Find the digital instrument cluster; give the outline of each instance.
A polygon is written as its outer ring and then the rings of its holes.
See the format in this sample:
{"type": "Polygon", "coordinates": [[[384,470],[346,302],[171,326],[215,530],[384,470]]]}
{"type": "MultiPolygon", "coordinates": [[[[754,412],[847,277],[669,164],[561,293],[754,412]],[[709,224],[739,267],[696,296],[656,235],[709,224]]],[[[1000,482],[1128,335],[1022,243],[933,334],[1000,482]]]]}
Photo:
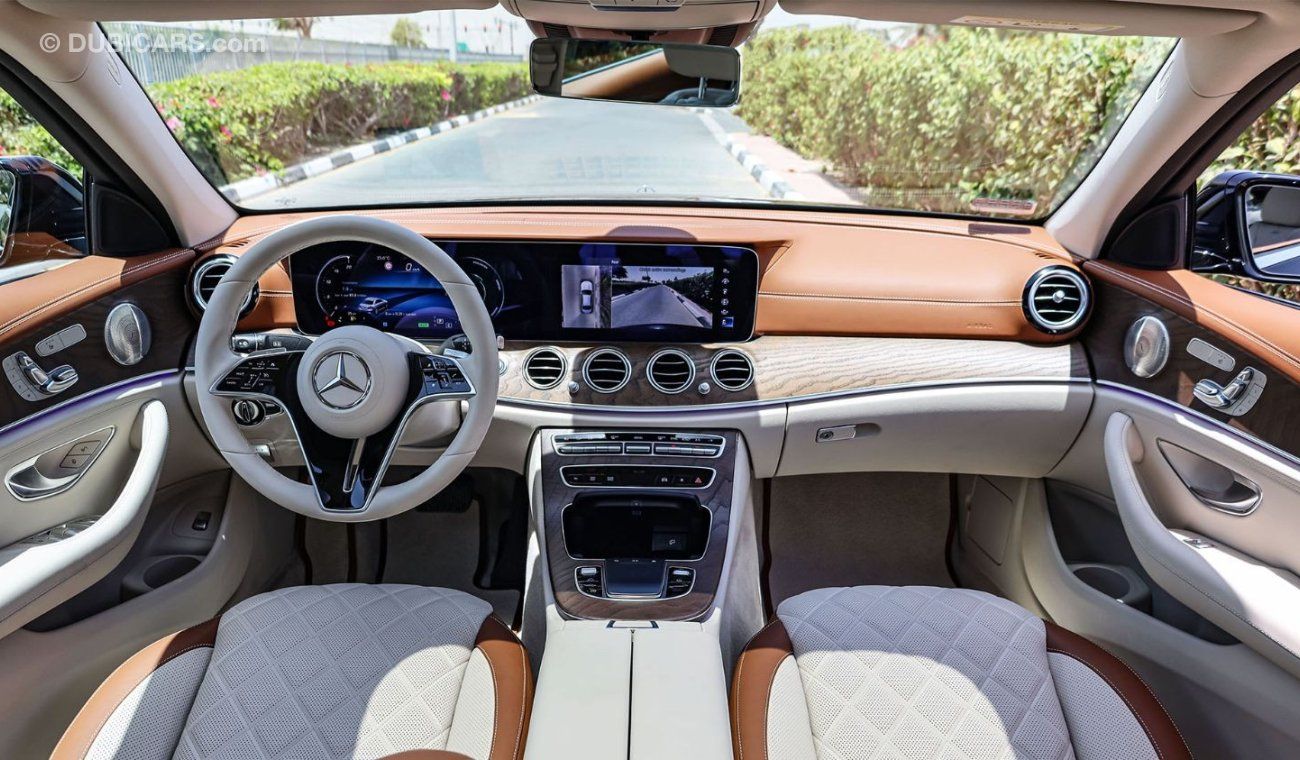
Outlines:
{"type": "MultiPolygon", "coordinates": [[[[675,245],[585,242],[437,241],[476,285],[498,333],[510,340],[674,341],[693,342],[746,340],[752,335],[758,263],[754,250],[736,246],[675,245]]],[[[307,334],[321,334],[338,326],[361,324],[419,339],[441,339],[463,332],[451,300],[437,279],[404,255],[382,246],[341,240],[297,252],[289,259],[299,328],[307,334]]]]}

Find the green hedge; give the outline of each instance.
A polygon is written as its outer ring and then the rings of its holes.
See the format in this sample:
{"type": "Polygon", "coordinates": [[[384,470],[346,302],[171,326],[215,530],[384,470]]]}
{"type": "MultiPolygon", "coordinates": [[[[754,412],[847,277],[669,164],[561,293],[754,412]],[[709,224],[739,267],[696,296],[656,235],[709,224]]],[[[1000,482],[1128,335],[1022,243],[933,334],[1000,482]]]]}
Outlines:
{"type": "Polygon", "coordinates": [[[1125,116],[1140,91],[1129,82],[1146,83],[1170,44],[1167,40],[1003,32],[955,27],[937,35],[922,36],[905,46],[891,45],[872,32],[835,26],[823,29],[785,28],[762,33],[745,47],[746,80],[739,113],[756,132],[768,134],[806,157],[828,161],[845,182],[863,188],[867,205],[969,213],[969,199],[978,196],[1034,200],[1041,215],[1057,201],[1055,194],[1077,162],[1105,144],[1098,136],[1119,126],[1113,115],[1125,116]]]}
{"type": "Polygon", "coordinates": [[[4,91],[0,89],[0,156],[27,155],[35,155],[44,157],[66,168],[76,176],[80,176],[82,170],[80,165],[53,137],[46,129],[34,121],[26,111],[4,91]]]}
{"type": "MultiPolygon", "coordinates": [[[[148,90],[163,118],[207,175],[220,185],[286,166],[339,147],[362,142],[384,133],[425,126],[453,116],[526,96],[530,89],[524,64],[480,63],[466,65],[393,63],[358,66],[298,62],[265,64],[237,71],[196,75],[151,86],[148,90]]],[[[81,166],[9,96],[0,91],[0,155],[40,154],[78,174],[81,166]]]]}
{"type": "Polygon", "coordinates": [[[1223,153],[1201,177],[1206,180],[1224,170],[1237,169],[1263,171],[1290,174],[1300,174],[1300,85],[1284,96],[1262,116],[1253,123],[1234,144],[1223,153]]]}
{"type": "Polygon", "coordinates": [[[392,63],[357,66],[298,62],[265,64],[237,71],[198,75],[150,86],[150,93],[164,119],[207,174],[219,183],[231,182],[267,171],[274,171],[336,147],[362,142],[384,132],[410,129],[526,95],[529,90],[525,66],[521,64],[482,63],[469,65],[392,63]]]}

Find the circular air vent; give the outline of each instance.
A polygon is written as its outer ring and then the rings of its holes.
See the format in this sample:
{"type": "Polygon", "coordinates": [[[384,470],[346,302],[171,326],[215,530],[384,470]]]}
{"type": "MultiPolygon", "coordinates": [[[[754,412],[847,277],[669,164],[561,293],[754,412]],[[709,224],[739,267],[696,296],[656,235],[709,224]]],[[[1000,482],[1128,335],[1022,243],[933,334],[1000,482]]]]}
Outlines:
{"type": "Polygon", "coordinates": [[[535,388],[543,390],[555,387],[563,380],[567,369],[567,363],[564,355],[556,349],[548,347],[534,349],[526,358],[524,362],[524,372],[527,382],[535,388]]]}
{"type": "Polygon", "coordinates": [[[1090,304],[1089,285],[1082,275],[1074,269],[1060,266],[1053,266],[1038,270],[1030,279],[1026,286],[1023,297],[1023,307],[1028,319],[1037,329],[1050,334],[1067,332],[1081,324],[1087,315],[1090,304]]]}
{"type": "Polygon", "coordinates": [[[647,365],[647,378],[654,388],[666,394],[675,394],[683,391],[690,386],[694,379],[695,369],[693,360],[682,351],[675,349],[664,349],[652,356],[647,365]]]}
{"type": "Polygon", "coordinates": [[[752,384],[754,377],[754,369],[751,359],[743,352],[733,349],[726,349],[716,354],[711,363],[710,373],[716,385],[726,390],[734,392],[744,390],[752,384]]]}
{"type": "Polygon", "coordinates": [[[596,391],[603,393],[613,393],[625,387],[630,379],[632,367],[628,358],[618,350],[606,348],[596,350],[589,355],[583,367],[583,377],[587,384],[596,391]]]}
{"type": "MultiPolygon", "coordinates": [[[[211,298],[223,276],[232,268],[237,260],[234,256],[222,254],[201,260],[191,273],[189,284],[191,302],[199,314],[205,312],[211,298]]],[[[260,292],[256,283],[241,305],[240,316],[246,315],[251,310],[260,292]]]]}

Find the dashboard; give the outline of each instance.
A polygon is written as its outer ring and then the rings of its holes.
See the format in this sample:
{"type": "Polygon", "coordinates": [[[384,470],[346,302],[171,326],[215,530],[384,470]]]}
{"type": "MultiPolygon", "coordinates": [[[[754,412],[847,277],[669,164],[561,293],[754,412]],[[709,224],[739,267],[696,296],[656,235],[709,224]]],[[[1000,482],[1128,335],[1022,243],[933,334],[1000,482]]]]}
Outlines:
{"type": "MultiPolygon", "coordinates": [[[[434,241],[458,263],[478,288],[498,333],[509,340],[542,341],[644,341],[713,342],[749,340],[754,329],[758,258],[754,250],[738,246],[592,242],[434,241]]],[[[318,335],[340,326],[361,324],[419,339],[442,339],[462,332],[451,300],[436,278],[402,254],[381,246],[345,240],[316,246],[294,253],[289,261],[297,323],[304,333],[318,335]]]]}

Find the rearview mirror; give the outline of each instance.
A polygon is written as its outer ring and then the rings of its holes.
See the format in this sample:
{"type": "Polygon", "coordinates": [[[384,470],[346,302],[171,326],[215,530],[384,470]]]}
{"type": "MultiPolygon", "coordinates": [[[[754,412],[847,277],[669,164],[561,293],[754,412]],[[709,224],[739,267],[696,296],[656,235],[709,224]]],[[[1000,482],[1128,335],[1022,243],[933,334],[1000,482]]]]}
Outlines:
{"type": "Polygon", "coordinates": [[[1300,282],[1300,177],[1247,171],[1231,171],[1218,175],[1198,194],[1196,236],[1191,267],[1195,271],[1241,275],[1266,282],[1300,282]]]}
{"type": "Polygon", "coordinates": [[[530,46],[530,72],[533,89],[539,94],[565,98],[700,107],[728,107],[738,102],[740,89],[740,53],[733,48],[717,46],[600,40],[538,39],[530,46]]]}

